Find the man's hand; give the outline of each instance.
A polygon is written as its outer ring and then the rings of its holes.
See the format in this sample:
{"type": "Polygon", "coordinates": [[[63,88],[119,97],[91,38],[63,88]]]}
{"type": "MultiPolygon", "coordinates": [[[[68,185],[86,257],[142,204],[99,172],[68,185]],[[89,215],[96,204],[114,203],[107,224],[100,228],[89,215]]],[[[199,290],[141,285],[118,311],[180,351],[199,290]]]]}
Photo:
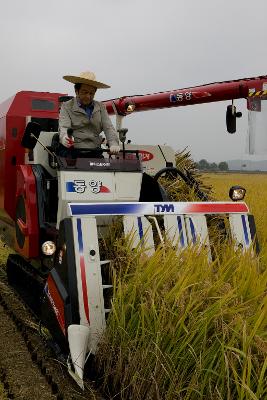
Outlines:
{"type": "Polygon", "coordinates": [[[60,141],[63,146],[69,148],[73,146],[74,144],[74,137],[72,136],[68,136],[68,134],[67,133],[62,136],[60,141]]]}
{"type": "Polygon", "coordinates": [[[110,145],[110,154],[118,154],[120,150],[120,146],[116,145],[112,145],[111,147],[110,145]]]}

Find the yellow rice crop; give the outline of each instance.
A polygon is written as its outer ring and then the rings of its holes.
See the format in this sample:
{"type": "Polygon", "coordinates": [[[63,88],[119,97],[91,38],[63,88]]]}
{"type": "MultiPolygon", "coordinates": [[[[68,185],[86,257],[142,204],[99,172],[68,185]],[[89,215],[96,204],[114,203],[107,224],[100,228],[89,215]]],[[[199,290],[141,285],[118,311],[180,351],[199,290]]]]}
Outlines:
{"type": "Polygon", "coordinates": [[[257,230],[261,243],[267,242],[267,174],[243,174],[221,173],[209,174],[204,175],[204,180],[212,186],[214,191],[215,197],[218,200],[229,200],[228,194],[230,186],[237,185],[244,186],[247,190],[245,201],[248,205],[251,213],[254,214],[256,220],[257,230]]]}
{"type": "Polygon", "coordinates": [[[98,371],[102,376],[102,386],[108,396],[136,400],[143,399],[196,400],[200,399],[211,400],[262,400],[267,398],[267,300],[266,296],[267,280],[267,254],[266,247],[267,239],[266,216],[267,182],[266,175],[250,175],[214,174],[202,178],[214,187],[214,194],[217,200],[228,200],[228,190],[231,185],[238,184],[246,187],[248,192],[246,200],[251,210],[255,215],[259,238],[262,249],[260,257],[234,250],[233,246],[223,244],[219,256],[212,263],[208,262],[205,251],[187,249],[179,256],[171,246],[167,250],[159,249],[148,259],[142,256],[141,251],[131,251],[128,243],[114,242],[117,250],[115,266],[113,310],[109,318],[107,328],[96,358],[98,371]]]}
{"type": "Polygon", "coordinates": [[[222,173],[214,174],[208,174],[204,175],[204,181],[213,187],[214,195],[217,200],[229,200],[228,194],[230,186],[237,185],[244,186],[247,190],[245,201],[249,207],[250,212],[255,216],[255,219],[258,237],[261,249],[261,256],[265,265],[267,265],[267,174],[242,174],[222,173]]]}

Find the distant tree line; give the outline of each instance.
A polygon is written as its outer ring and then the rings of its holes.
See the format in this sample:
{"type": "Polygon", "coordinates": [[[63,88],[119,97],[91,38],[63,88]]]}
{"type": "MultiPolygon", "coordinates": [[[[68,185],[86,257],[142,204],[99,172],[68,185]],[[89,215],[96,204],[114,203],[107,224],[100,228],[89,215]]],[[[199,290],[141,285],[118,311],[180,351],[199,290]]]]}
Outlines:
{"type": "Polygon", "coordinates": [[[229,169],[228,163],[225,161],[223,161],[217,164],[215,162],[211,163],[210,163],[205,159],[201,159],[200,161],[196,163],[196,165],[197,169],[201,170],[220,171],[228,171],[229,169]]]}

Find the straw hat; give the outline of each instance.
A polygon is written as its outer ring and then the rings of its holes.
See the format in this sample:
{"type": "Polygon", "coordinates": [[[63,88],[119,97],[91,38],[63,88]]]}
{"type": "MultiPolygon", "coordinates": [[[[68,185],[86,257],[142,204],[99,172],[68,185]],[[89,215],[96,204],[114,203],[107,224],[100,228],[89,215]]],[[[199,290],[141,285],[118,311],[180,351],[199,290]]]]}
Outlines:
{"type": "Polygon", "coordinates": [[[78,75],[69,75],[63,76],[63,79],[74,84],[79,83],[87,84],[88,85],[98,88],[110,88],[110,86],[96,80],[96,77],[94,73],[89,71],[84,71],[86,72],[82,72],[78,75]]]}

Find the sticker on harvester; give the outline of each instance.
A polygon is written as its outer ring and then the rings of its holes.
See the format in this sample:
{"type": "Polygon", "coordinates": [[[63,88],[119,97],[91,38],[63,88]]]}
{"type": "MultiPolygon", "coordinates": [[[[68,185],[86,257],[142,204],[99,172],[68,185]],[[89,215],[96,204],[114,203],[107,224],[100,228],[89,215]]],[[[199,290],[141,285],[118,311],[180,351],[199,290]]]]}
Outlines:
{"type": "Polygon", "coordinates": [[[98,180],[91,180],[89,181],[89,185],[90,187],[92,192],[96,194],[101,193],[109,193],[110,191],[107,187],[102,184],[102,181],[98,180]]]}
{"type": "Polygon", "coordinates": [[[139,154],[141,155],[141,161],[148,161],[152,160],[154,156],[153,155],[153,154],[145,150],[139,150],[139,154]]]}
{"type": "Polygon", "coordinates": [[[86,185],[84,180],[73,180],[75,181],[67,182],[66,183],[66,191],[69,192],[84,193],[87,186],[86,185]]]}
{"type": "Polygon", "coordinates": [[[142,215],[175,214],[179,215],[186,214],[232,214],[236,213],[241,214],[245,214],[249,212],[249,210],[246,204],[242,202],[235,203],[233,202],[178,202],[166,203],[160,202],[156,203],[148,202],[124,202],[126,203],[117,202],[115,203],[70,203],[69,206],[70,214],[75,216],[80,215],[142,215]]]}
{"type": "Polygon", "coordinates": [[[186,92],[184,92],[172,93],[170,95],[170,101],[171,103],[175,102],[179,102],[188,101],[192,100],[192,92],[190,91],[186,92]]]}
{"type": "Polygon", "coordinates": [[[88,187],[87,185],[85,181],[86,180],[77,180],[66,182],[66,191],[69,192],[75,192],[80,194],[85,193],[86,188],[89,187],[92,193],[96,194],[101,193],[110,193],[110,189],[107,187],[103,185],[102,181],[98,180],[91,179],[88,183],[88,187]]]}
{"type": "Polygon", "coordinates": [[[112,164],[109,162],[90,162],[90,166],[104,167],[108,167],[112,164]]]}
{"type": "Polygon", "coordinates": [[[163,213],[174,213],[175,209],[174,210],[174,205],[172,204],[155,204],[154,207],[154,212],[155,214],[160,213],[158,214],[163,213]]]}
{"type": "MultiPolygon", "coordinates": [[[[155,157],[154,156],[151,152],[144,150],[138,150],[138,153],[142,162],[146,162],[151,160],[155,157]]],[[[136,159],[136,154],[132,153],[126,153],[126,159],[130,160],[131,159],[136,159]]]]}
{"type": "Polygon", "coordinates": [[[267,82],[265,82],[266,83],[263,83],[262,91],[263,89],[263,91],[267,90],[267,82]]]}

